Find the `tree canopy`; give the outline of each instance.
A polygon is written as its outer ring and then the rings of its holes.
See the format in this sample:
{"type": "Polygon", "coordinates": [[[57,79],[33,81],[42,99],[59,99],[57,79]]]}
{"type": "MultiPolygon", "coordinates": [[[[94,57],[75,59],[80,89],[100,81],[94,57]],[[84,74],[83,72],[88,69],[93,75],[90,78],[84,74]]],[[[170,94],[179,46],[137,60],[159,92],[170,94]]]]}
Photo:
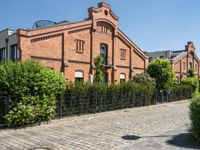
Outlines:
{"type": "Polygon", "coordinates": [[[175,75],[174,74],[172,70],[172,68],[169,60],[167,59],[157,59],[155,60],[149,64],[148,69],[147,67],[147,71],[152,78],[155,78],[156,82],[156,87],[159,89],[166,89],[170,88],[173,84],[175,75]]]}

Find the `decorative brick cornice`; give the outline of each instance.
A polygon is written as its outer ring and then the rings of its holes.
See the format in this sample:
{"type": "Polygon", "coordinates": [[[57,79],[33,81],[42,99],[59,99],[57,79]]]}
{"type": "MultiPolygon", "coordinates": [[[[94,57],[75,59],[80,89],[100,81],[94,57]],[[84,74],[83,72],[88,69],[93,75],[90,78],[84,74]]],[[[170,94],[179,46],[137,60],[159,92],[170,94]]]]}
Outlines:
{"type": "Polygon", "coordinates": [[[57,33],[59,34],[56,34],[45,36],[40,37],[32,39],[31,38],[31,43],[40,41],[45,40],[52,38],[59,37],[57,36],[62,36],[62,33],[57,33]]]}
{"type": "Polygon", "coordinates": [[[62,60],[63,59],[55,58],[46,57],[36,56],[31,56],[32,59],[43,60],[57,61],[61,62],[62,60]]]}
{"type": "Polygon", "coordinates": [[[68,34],[70,34],[80,32],[86,30],[91,29],[91,27],[85,27],[87,28],[83,28],[69,31],[68,34]]]}

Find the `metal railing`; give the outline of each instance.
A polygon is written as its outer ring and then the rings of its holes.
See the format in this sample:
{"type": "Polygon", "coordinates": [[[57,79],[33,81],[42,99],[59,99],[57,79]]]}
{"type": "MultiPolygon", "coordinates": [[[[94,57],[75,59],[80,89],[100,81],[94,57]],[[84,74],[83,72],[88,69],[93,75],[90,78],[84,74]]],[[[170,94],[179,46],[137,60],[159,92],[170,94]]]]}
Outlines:
{"type": "Polygon", "coordinates": [[[71,92],[73,93],[66,93],[58,96],[57,101],[56,111],[56,115],[59,119],[60,118],[64,116],[78,115],[83,114],[88,114],[102,112],[121,109],[125,108],[138,107],[156,104],[155,100],[155,96],[147,96],[147,93],[145,93],[141,91],[142,92],[128,93],[121,92],[117,93],[102,93],[102,95],[96,92],[84,95],[77,93],[71,92]]]}
{"type": "Polygon", "coordinates": [[[0,125],[4,125],[5,123],[5,119],[4,117],[7,113],[8,115],[9,109],[9,107],[10,97],[6,96],[0,96],[0,125]]]}
{"type": "Polygon", "coordinates": [[[116,110],[126,108],[137,107],[156,104],[156,103],[160,103],[176,101],[188,99],[190,99],[192,94],[194,91],[191,89],[175,89],[171,90],[156,90],[154,94],[150,96],[151,95],[146,95],[147,93],[142,92],[138,92],[132,93],[129,95],[131,93],[118,93],[102,94],[93,93],[85,95],[83,95],[76,93],[71,92],[60,95],[57,99],[56,114],[57,117],[60,118],[64,116],[78,115],[83,114],[88,114],[102,112],[113,110],[116,110]]]}
{"type": "Polygon", "coordinates": [[[187,99],[191,99],[192,97],[192,93],[195,92],[191,89],[186,89],[176,90],[172,90],[160,89],[162,90],[157,90],[156,93],[156,101],[159,103],[169,102],[183,100],[187,99]]]}

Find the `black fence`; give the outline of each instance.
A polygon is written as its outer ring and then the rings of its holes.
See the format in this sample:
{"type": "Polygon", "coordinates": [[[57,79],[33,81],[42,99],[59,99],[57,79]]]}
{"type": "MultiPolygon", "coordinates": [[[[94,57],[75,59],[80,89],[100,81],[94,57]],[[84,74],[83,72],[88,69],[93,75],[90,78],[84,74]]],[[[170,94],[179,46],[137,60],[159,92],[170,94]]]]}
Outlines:
{"type": "Polygon", "coordinates": [[[5,121],[4,116],[8,113],[9,109],[9,105],[10,97],[2,96],[0,96],[0,123],[1,125],[5,124],[5,121]]]}
{"type": "MultiPolygon", "coordinates": [[[[64,94],[58,96],[56,106],[56,115],[59,119],[60,118],[64,116],[68,116],[80,114],[88,114],[101,112],[120,109],[127,108],[135,107],[139,107],[159,103],[177,101],[186,99],[190,99],[192,94],[195,91],[191,89],[173,89],[171,90],[157,90],[153,95],[141,91],[139,92],[130,92],[108,93],[102,93],[95,92],[88,94],[84,95],[83,93],[79,93],[67,92],[64,94]]],[[[2,96],[0,98],[0,125],[1,125],[5,124],[5,120],[4,117],[9,111],[9,109],[10,97],[6,97],[2,96]]]]}
{"type": "Polygon", "coordinates": [[[86,95],[81,95],[77,93],[66,93],[58,97],[56,112],[57,117],[60,118],[63,116],[67,116],[74,115],[95,113],[113,110],[121,109],[126,108],[137,107],[156,104],[156,103],[160,103],[176,101],[188,99],[190,99],[194,90],[190,89],[177,89],[179,90],[174,89],[172,90],[159,90],[155,91],[154,95],[149,96],[146,96],[144,92],[138,92],[133,95],[131,95],[127,96],[127,95],[123,93],[113,94],[115,95],[109,94],[103,94],[100,96],[99,94],[93,93],[90,95],[84,96],[86,95]]]}
{"type": "Polygon", "coordinates": [[[187,99],[191,99],[192,97],[192,93],[195,91],[192,89],[185,89],[177,90],[175,89],[171,90],[167,90],[163,89],[161,90],[157,90],[156,93],[156,100],[158,103],[169,102],[182,100],[187,99]]]}
{"type": "Polygon", "coordinates": [[[143,92],[127,93],[122,92],[118,93],[103,93],[101,94],[97,92],[95,92],[88,94],[84,95],[84,94],[69,92],[64,93],[66,94],[59,95],[57,103],[56,113],[57,117],[67,116],[79,114],[88,114],[100,112],[108,111],[126,108],[137,107],[151,105],[156,103],[155,95],[147,95],[149,94],[143,92]]]}

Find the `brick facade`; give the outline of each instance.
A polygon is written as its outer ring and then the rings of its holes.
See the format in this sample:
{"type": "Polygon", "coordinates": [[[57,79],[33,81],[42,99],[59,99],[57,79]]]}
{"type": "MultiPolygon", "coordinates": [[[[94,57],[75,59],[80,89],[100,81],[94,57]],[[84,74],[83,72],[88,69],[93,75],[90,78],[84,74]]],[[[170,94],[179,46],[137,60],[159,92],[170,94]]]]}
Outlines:
{"type": "Polygon", "coordinates": [[[190,68],[194,69],[196,77],[200,78],[200,61],[198,57],[195,53],[195,47],[193,43],[191,41],[187,43],[184,50],[167,50],[163,51],[147,52],[145,53],[149,56],[149,60],[150,62],[158,58],[169,59],[171,63],[172,67],[173,70],[176,75],[177,82],[178,81],[179,81],[183,78],[187,77],[188,76],[188,72],[189,68],[190,68]]]}
{"type": "Polygon", "coordinates": [[[74,82],[75,78],[75,72],[79,71],[83,72],[84,81],[88,81],[90,76],[94,75],[95,71],[94,60],[100,53],[100,49],[106,49],[105,51],[107,56],[107,60],[104,66],[105,73],[107,74],[107,79],[108,83],[116,82],[116,83],[120,82],[120,75],[124,74],[126,78],[124,79],[127,81],[132,78],[132,76],[138,73],[142,73],[148,64],[148,58],[118,27],[118,18],[113,12],[108,4],[104,3],[99,3],[97,8],[92,7],[88,9],[89,18],[78,22],[72,23],[64,23],[48,27],[29,30],[20,29],[17,31],[19,43],[20,54],[21,60],[30,59],[32,58],[38,60],[45,65],[54,69],[60,72],[63,72],[68,80],[74,82]]]}
{"type": "Polygon", "coordinates": [[[171,60],[172,67],[174,72],[175,72],[177,80],[180,81],[181,78],[183,78],[187,77],[189,68],[195,69],[194,70],[197,77],[200,77],[200,71],[199,73],[200,65],[200,61],[196,54],[195,53],[195,48],[193,44],[193,42],[188,42],[186,46],[185,47],[185,51],[183,52],[175,58],[176,59],[171,60]]]}

